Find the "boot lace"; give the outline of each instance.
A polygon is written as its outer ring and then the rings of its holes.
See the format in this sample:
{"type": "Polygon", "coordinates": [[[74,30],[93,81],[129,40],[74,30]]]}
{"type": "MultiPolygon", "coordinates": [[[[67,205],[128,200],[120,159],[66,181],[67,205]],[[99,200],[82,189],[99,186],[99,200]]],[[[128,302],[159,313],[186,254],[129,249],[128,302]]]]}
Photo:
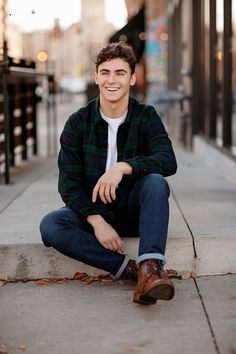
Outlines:
{"type": "Polygon", "coordinates": [[[150,260],[146,261],[147,270],[151,277],[152,274],[157,274],[160,278],[164,278],[166,277],[166,273],[163,268],[163,267],[160,262],[161,261],[155,260],[150,260]]]}

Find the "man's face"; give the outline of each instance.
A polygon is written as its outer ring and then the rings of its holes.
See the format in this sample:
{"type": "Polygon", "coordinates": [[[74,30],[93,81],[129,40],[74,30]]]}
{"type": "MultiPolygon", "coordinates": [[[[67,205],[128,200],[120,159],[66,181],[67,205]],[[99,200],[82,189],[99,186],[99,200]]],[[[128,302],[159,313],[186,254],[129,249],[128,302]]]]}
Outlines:
{"type": "Polygon", "coordinates": [[[99,65],[98,70],[95,76],[95,80],[96,84],[98,84],[100,92],[100,97],[106,102],[113,103],[117,103],[121,102],[129,96],[130,86],[134,86],[136,79],[135,74],[131,74],[131,70],[129,64],[121,58],[116,58],[109,61],[104,62],[99,65]]]}

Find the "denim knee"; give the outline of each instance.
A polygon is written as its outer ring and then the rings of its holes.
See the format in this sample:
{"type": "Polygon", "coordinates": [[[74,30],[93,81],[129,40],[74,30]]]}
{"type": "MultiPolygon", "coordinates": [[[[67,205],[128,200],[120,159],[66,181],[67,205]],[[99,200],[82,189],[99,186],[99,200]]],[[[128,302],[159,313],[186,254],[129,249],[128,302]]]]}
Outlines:
{"type": "Polygon", "coordinates": [[[142,187],[145,192],[149,192],[149,190],[152,194],[155,190],[159,192],[167,193],[168,198],[169,197],[170,191],[169,186],[165,178],[161,175],[156,173],[152,173],[142,177],[142,187]]]}
{"type": "Polygon", "coordinates": [[[43,218],[40,223],[39,227],[41,235],[42,240],[44,244],[46,247],[50,247],[51,245],[50,239],[51,234],[50,229],[53,229],[50,227],[51,221],[51,216],[50,218],[51,213],[43,217],[43,218]]]}

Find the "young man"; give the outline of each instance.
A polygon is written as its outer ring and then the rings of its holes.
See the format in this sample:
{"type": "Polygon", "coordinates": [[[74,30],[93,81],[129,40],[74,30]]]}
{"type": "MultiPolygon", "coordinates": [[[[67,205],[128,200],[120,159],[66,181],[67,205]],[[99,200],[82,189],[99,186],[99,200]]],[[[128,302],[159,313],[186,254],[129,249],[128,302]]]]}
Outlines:
{"type": "Polygon", "coordinates": [[[174,295],[174,285],[163,270],[169,215],[168,197],[169,189],[164,177],[175,173],[177,166],[171,142],[159,117],[153,107],[141,104],[129,97],[130,87],[135,84],[135,68],[136,60],[132,48],[121,42],[109,44],[97,55],[95,80],[100,92],[99,97],[90,102],[71,116],[66,123],[61,136],[61,148],[58,159],[59,173],[59,192],[66,206],[45,216],[40,225],[43,243],[48,247],[52,246],[61,253],[95,267],[108,271],[117,279],[131,279],[137,281],[134,294],[134,302],[145,304],[155,304],[157,299],[170,300],[174,295]],[[139,251],[137,264],[125,254],[124,236],[139,236],[139,251]]]}

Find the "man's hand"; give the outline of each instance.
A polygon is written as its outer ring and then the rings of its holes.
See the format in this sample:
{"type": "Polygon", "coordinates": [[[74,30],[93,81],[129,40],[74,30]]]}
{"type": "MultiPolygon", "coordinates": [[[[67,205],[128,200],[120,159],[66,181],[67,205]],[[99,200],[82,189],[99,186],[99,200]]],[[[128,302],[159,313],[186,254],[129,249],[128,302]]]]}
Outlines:
{"type": "Polygon", "coordinates": [[[128,163],[124,162],[119,162],[115,164],[107,171],[107,172],[102,175],[95,186],[93,190],[92,197],[92,201],[96,203],[97,196],[99,195],[102,202],[106,204],[110,203],[116,199],[116,190],[123,177],[124,174],[132,174],[132,168],[128,163]]]}
{"type": "Polygon", "coordinates": [[[97,239],[103,247],[112,251],[114,251],[123,253],[125,249],[125,246],[124,242],[110,224],[109,224],[99,215],[90,215],[87,217],[87,221],[93,226],[95,235],[97,239]]]}

